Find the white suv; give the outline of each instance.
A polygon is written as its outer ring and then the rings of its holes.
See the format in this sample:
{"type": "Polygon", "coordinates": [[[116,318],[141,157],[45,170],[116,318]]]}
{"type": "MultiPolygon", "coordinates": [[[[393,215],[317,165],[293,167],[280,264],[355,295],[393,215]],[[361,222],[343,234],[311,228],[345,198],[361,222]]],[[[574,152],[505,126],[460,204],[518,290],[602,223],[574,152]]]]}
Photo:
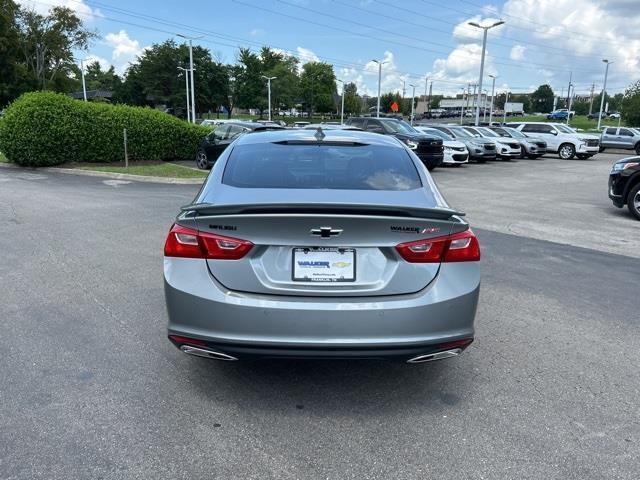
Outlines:
{"type": "Polygon", "coordinates": [[[507,126],[515,128],[527,135],[537,137],[543,139],[547,142],[547,151],[557,153],[561,159],[571,159],[576,156],[580,159],[586,159],[598,153],[599,151],[599,137],[595,135],[579,133],[564,124],[539,122],[507,123],[507,126]]]}

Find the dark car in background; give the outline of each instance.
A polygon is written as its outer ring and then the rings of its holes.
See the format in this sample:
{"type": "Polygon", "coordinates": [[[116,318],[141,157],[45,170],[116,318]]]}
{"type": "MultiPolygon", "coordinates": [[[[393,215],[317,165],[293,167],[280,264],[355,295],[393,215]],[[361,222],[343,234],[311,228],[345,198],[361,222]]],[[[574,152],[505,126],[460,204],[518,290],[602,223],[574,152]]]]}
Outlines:
{"type": "Polygon", "coordinates": [[[391,118],[359,117],[353,117],[348,119],[345,123],[350,126],[359,128],[370,132],[393,136],[400,140],[406,145],[419,157],[422,162],[430,171],[439,166],[443,163],[444,155],[444,149],[442,139],[436,136],[423,133],[415,129],[407,122],[391,118]]]}
{"type": "Polygon", "coordinates": [[[636,219],[640,220],[640,156],[634,156],[625,158],[615,163],[610,172],[608,185],[609,189],[609,197],[616,207],[622,208],[626,205],[631,214],[635,216],[636,219]]]}
{"type": "Polygon", "coordinates": [[[273,123],[268,124],[256,122],[242,122],[238,121],[225,123],[220,125],[203,139],[198,149],[196,156],[196,163],[198,168],[203,169],[210,169],[218,158],[231,142],[233,142],[239,135],[251,132],[283,129],[283,127],[273,123]]]}

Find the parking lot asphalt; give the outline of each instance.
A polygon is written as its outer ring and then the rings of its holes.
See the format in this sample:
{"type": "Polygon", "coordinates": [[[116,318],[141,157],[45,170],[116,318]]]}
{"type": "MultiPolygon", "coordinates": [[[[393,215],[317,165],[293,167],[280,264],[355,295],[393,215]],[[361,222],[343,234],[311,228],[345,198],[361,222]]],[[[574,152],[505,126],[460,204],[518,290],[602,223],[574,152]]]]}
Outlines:
{"type": "Polygon", "coordinates": [[[508,162],[490,162],[486,164],[470,164],[457,168],[442,168],[434,171],[433,176],[451,205],[466,211],[469,220],[473,225],[499,232],[534,238],[640,258],[640,236],[628,210],[616,208],[607,196],[608,173],[614,162],[634,153],[621,151],[620,153],[601,153],[588,160],[561,160],[554,153],[535,160],[524,159],[508,162]]]}
{"type": "Polygon", "coordinates": [[[628,240],[638,236],[638,223],[606,203],[606,160],[561,163],[550,159],[440,170],[434,175],[451,204],[468,211],[483,247],[483,283],[477,321],[477,341],[458,359],[421,365],[374,362],[306,362],[220,363],[184,356],[166,340],[166,320],[162,284],[162,244],[175,213],[197,192],[197,186],[148,184],[0,168],[0,293],[0,354],[0,477],[4,479],[135,478],[325,478],[636,479],[640,454],[640,346],[637,286],[640,282],[640,259],[609,253],[617,247],[602,239],[565,241],[583,196],[563,199],[562,192],[579,192],[579,186],[542,189],[561,175],[585,179],[588,167],[594,176],[584,219],[594,238],[616,233],[628,240]],[[531,222],[523,224],[516,212],[525,212],[531,222]],[[553,241],[542,240],[545,231],[554,232],[553,241]],[[512,234],[508,224],[524,225],[512,234]],[[548,213],[534,216],[543,204],[548,213]],[[514,186],[514,178],[530,178],[514,186]]]}

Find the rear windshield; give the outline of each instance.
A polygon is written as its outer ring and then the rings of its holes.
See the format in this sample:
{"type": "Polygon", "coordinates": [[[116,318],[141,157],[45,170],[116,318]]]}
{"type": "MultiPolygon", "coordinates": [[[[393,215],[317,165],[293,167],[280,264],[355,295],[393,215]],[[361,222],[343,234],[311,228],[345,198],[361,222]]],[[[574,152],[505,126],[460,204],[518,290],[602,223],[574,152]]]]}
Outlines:
{"type": "Polygon", "coordinates": [[[415,165],[408,153],[402,148],[372,145],[349,146],[321,144],[291,144],[261,143],[236,146],[229,156],[222,179],[223,184],[243,188],[318,189],[378,190],[403,191],[421,188],[422,184],[415,165]]]}

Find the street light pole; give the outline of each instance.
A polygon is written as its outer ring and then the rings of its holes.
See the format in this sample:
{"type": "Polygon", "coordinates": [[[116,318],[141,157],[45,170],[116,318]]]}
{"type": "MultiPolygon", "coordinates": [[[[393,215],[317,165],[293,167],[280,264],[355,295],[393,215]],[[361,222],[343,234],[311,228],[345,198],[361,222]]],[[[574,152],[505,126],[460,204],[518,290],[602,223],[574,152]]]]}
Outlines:
{"type": "Polygon", "coordinates": [[[85,102],[87,102],[87,96],[85,79],[84,66],[84,59],[80,61],[81,65],[82,87],[83,85],[83,97],[85,102]]]}
{"type": "Polygon", "coordinates": [[[190,107],[189,90],[189,74],[188,76],[189,69],[184,68],[182,67],[178,67],[178,69],[184,72],[185,79],[186,93],[186,100],[187,122],[191,121],[190,107]]]}
{"type": "Polygon", "coordinates": [[[495,84],[496,76],[494,75],[489,75],[490,78],[492,78],[492,90],[490,106],[489,125],[491,125],[492,121],[492,117],[494,104],[495,84]]]}
{"type": "MultiPolygon", "coordinates": [[[[482,26],[475,22],[469,22],[468,24],[477,28],[483,29],[483,43],[481,56],[481,60],[479,80],[478,90],[481,96],[483,83],[484,67],[486,48],[488,30],[492,28],[496,27],[505,23],[505,22],[501,20],[491,25],[487,26],[482,26]]],[[[475,126],[478,126],[479,122],[479,117],[480,111],[479,106],[479,102],[476,102],[475,126]]]]}
{"type": "Polygon", "coordinates": [[[483,90],[484,95],[482,104],[483,106],[483,123],[486,122],[486,103],[488,95],[488,91],[487,90],[483,90]]]}
{"type": "Polygon", "coordinates": [[[195,123],[196,119],[195,96],[194,75],[193,56],[192,43],[192,39],[189,39],[189,45],[190,67],[190,73],[191,91],[190,89],[191,97],[191,104],[192,112],[191,117],[192,123],[195,123]]]}
{"type": "Polygon", "coordinates": [[[506,109],[506,105],[508,102],[509,95],[509,91],[507,91],[506,94],[505,103],[503,109],[503,124],[506,123],[506,113],[507,115],[506,109]]]}
{"type": "Polygon", "coordinates": [[[415,96],[415,85],[411,84],[408,85],[413,88],[412,89],[411,106],[411,113],[410,124],[413,125],[414,117],[415,96]]]}
{"type": "Polygon", "coordinates": [[[378,87],[377,106],[376,117],[379,118],[380,116],[380,109],[381,81],[381,73],[382,65],[387,62],[379,60],[373,59],[372,61],[378,64],[378,87]]]}
{"type": "Polygon", "coordinates": [[[268,83],[268,121],[272,121],[271,108],[271,80],[273,80],[277,78],[278,77],[269,77],[262,75],[262,78],[266,79],[268,83]]]}
{"type": "Polygon", "coordinates": [[[194,77],[193,54],[193,48],[192,41],[198,39],[203,38],[203,36],[195,37],[189,37],[185,35],[181,34],[175,34],[179,37],[189,40],[190,74],[190,79],[191,109],[191,122],[195,123],[196,119],[195,92],[194,77]]]}
{"type": "Polygon", "coordinates": [[[342,84],[341,105],[341,125],[344,125],[344,117],[345,91],[345,83],[343,80],[337,79],[336,80],[342,84]]]}
{"type": "MultiPolygon", "coordinates": [[[[461,108],[460,119],[460,125],[462,125],[463,121],[464,112],[465,108],[465,96],[466,88],[462,86],[461,108]]],[[[467,103],[468,101],[468,95],[467,97],[467,103]]]]}
{"type": "Polygon", "coordinates": [[[601,124],[601,119],[603,111],[604,104],[604,100],[606,95],[606,89],[608,73],[609,65],[614,62],[612,62],[606,59],[601,60],[606,64],[606,65],[603,88],[601,98],[601,103],[598,118],[598,122],[597,127],[599,131],[601,124]]]}

